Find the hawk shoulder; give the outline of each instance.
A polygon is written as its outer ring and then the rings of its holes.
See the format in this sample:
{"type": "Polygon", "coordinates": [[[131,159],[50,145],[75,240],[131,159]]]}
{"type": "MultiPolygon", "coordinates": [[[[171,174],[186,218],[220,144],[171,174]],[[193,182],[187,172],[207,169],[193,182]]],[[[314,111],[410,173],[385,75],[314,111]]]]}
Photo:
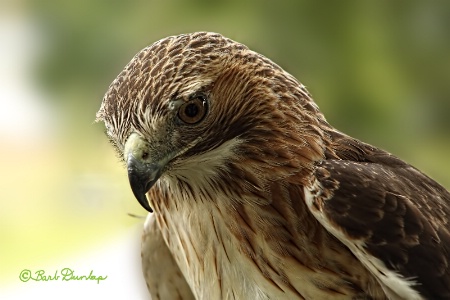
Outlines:
{"type": "Polygon", "coordinates": [[[440,185],[413,167],[389,154],[355,140],[348,140],[335,156],[322,162],[315,170],[313,186],[305,189],[305,200],[311,212],[322,225],[350,249],[353,253],[378,280],[387,294],[393,298],[422,299],[450,299],[450,234],[449,227],[450,205],[450,194],[440,185]]]}

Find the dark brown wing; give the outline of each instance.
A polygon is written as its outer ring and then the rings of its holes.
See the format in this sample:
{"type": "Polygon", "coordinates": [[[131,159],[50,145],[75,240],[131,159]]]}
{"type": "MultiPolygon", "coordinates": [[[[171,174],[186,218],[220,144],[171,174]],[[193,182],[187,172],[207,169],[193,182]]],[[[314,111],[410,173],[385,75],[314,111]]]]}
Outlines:
{"type": "Polygon", "coordinates": [[[407,289],[409,285],[427,299],[450,299],[450,193],[437,183],[416,169],[387,153],[355,140],[348,140],[339,150],[336,159],[328,159],[318,166],[315,173],[318,184],[311,191],[311,196],[308,204],[311,211],[324,227],[350,248],[354,253],[372,272],[385,286],[399,296],[408,295],[407,289]],[[406,291],[395,291],[397,287],[406,291]]]}

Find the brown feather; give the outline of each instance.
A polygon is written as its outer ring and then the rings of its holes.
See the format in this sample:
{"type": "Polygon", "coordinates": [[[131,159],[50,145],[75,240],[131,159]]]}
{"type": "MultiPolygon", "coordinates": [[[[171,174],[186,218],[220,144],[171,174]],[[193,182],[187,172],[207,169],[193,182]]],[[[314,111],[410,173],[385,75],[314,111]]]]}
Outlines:
{"type": "Polygon", "coordinates": [[[385,299],[389,297],[404,298],[450,298],[449,237],[450,195],[442,186],[401,160],[381,150],[340,133],[329,125],[303,85],[273,62],[243,45],[214,33],[201,32],[165,38],[139,52],[110,86],[96,118],[105,122],[108,135],[122,156],[126,155],[125,144],[132,134],[139,135],[152,162],[165,162],[161,177],[148,193],[148,199],[165,243],[197,299],[328,299],[385,299]],[[177,117],[178,106],[200,94],[207,100],[207,113],[200,123],[187,126],[177,117]],[[400,283],[398,288],[385,282],[383,275],[400,283]],[[380,268],[376,273],[370,263],[380,268]],[[410,278],[418,282],[411,286],[410,278]]]}

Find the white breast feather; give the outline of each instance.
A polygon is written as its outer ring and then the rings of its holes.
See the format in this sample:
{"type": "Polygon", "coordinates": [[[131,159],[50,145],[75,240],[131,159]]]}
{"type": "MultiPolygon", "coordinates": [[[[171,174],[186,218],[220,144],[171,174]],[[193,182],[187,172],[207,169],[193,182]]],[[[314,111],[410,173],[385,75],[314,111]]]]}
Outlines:
{"type": "Polygon", "coordinates": [[[170,190],[177,202],[178,209],[166,215],[169,226],[163,234],[170,237],[169,247],[193,291],[197,299],[244,299],[267,300],[268,296],[264,293],[254,278],[248,276],[253,270],[244,257],[238,246],[239,242],[233,239],[222,221],[224,211],[229,199],[218,191],[213,189],[210,183],[229,159],[236,156],[234,150],[241,142],[238,138],[234,138],[214,149],[191,157],[187,160],[177,163],[175,171],[169,171],[161,178],[167,187],[176,187],[178,178],[185,178],[196,184],[192,186],[195,195],[200,195],[199,190],[207,190],[209,194],[217,196],[213,204],[209,201],[198,201],[202,199],[190,199],[189,195],[175,188],[170,190]],[[189,207],[196,201],[202,208],[193,209],[189,207]],[[220,242],[215,232],[223,238],[220,242]],[[193,240],[196,244],[196,248],[189,242],[193,240]],[[201,260],[197,259],[197,254],[201,255],[201,260]],[[228,257],[232,263],[228,263],[228,257]]]}

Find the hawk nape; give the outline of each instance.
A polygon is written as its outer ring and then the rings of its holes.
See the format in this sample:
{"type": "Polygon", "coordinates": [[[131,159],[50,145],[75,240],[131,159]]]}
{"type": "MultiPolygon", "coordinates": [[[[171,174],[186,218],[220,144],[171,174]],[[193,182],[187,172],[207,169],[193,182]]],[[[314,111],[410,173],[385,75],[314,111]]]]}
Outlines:
{"type": "Polygon", "coordinates": [[[344,134],[329,125],[303,85],[273,62],[243,45],[215,33],[200,32],[164,38],[139,52],[112,83],[97,114],[97,119],[105,122],[108,136],[127,164],[131,187],[136,197],[147,210],[153,209],[145,225],[142,252],[144,274],[153,299],[350,299],[450,299],[450,195],[447,190],[418,170],[393,155],[344,134]]]}

